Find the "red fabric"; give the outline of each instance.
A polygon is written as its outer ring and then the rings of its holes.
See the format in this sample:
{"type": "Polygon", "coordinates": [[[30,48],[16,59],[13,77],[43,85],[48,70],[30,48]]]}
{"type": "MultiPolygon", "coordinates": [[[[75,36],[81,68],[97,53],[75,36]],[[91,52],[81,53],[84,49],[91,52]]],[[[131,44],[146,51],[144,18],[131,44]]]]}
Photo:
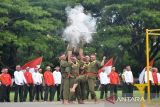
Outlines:
{"type": "Polygon", "coordinates": [[[1,76],[1,82],[3,85],[10,86],[12,84],[11,75],[9,74],[2,73],[1,76]]]}
{"type": "Polygon", "coordinates": [[[154,60],[153,58],[149,63],[149,66],[153,66],[154,60]]]}
{"type": "Polygon", "coordinates": [[[99,75],[105,67],[110,66],[112,66],[113,60],[113,58],[110,58],[104,65],[103,67],[98,70],[98,77],[99,79],[99,75]]]}
{"type": "Polygon", "coordinates": [[[46,85],[49,86],[54,85],[54,81],[53,74],[49,71],[45,71],[44,76],[44,80],[46,85]]]}
{"type": "Polygon", "coordinates": [[[120,80],[119,82],[119,76],[117,72],[113,72],[113,71],[109,74],[110,80],[110,84],[119,84],[120,80]]]}
{"type": "Polygon", "coordinates": [[[27,84],[33,84],[33,82],[32,73],[31,73],[27,71],[25,73],[24,71],[24,76],[27,82],[27,84]]]}
{"type": "Polygon", "coordinates": [[[152,74],[154,83],[157,84],[158,84],[158,81],[157,72],[153,70],[152,74]]]}
{"type": "Polygon", "coordinates": [[[32,68],[36,68],[36,66],[41,64],[43,57],[39,57],[33,60],[28,62],[21,67],[22,70],[26,69],[28,67],[32,68]]]}

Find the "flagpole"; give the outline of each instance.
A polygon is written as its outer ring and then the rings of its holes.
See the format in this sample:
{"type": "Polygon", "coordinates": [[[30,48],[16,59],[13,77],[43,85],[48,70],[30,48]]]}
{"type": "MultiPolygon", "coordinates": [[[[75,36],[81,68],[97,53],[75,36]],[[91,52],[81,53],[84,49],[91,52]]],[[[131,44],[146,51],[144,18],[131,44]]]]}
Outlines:
{"type": "Polygon", "coordinates": [[[148,89],[148,94],[147,92],[148,96],[147,98],[149,105],[150,103],[150,88],[149,75],[149,40],[148,29],[146,29],[146,57],[147,71],[147,75],[148,89]]]}

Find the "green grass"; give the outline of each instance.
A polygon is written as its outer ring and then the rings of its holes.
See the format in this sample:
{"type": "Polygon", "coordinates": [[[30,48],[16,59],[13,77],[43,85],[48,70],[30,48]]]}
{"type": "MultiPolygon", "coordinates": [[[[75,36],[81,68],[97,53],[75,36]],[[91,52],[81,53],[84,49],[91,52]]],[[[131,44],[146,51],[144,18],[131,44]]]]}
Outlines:
{"type": "MultiPolygon", "coordinates": [[[[12,103],[14,100],[14,92],[11,92],[10,95],[10,99],[12,103]]],[[[135,93],[133,93],[135,97],[140,97],[140,92],[136,91],[133,92],[135,93]]],[[[96,91],[96,95],[99,100],[100,97],[100,91],[96,91]]],[[[118,91],[118,96],[121,97],[122,95],[122,91],[118,91]]],[[[56,93],[55,96],[54,101],[58,101],[57,100],[56,98],[57,98],[56,94],[57,95],[56,93]]],[[[29,96],[28,94],[27,100],[28,102],[29,96]]],[[[109,95],[110,95],[109,91],[108,94],[109,95]]],[[[90,98],[90,97],[89,96],[89,98],[90,98]]]]}

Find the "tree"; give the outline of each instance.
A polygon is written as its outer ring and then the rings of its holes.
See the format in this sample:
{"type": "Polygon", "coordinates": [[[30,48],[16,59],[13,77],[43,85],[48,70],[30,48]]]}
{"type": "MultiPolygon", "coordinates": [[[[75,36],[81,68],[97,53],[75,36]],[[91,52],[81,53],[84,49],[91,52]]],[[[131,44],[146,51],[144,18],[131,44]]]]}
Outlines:
{"type": "MultiPolygon", "coordinates": [[[[137,68],[141,68],[145,66],[145,29],[151,29],[158,28],[158,26],[160,26],[159,22],[160,18],[159,17],[160,13],[160,9],[158,5],[160,4],[160,0],[146,0],[148,1],[140,0],[109,0],[105,1],[101,0],[101,4],[103,4],[101,11],[101,15],[100,22],[98,28],[98,33],[95,39],[98,45],[96,46],[103,46],[105,54],[112,56],[112,55],[116,57],[119,56],[118,61],[117,63],[121,65],[121,66],[125,66],[121,63],[131,64],[132,65],[137,65],[137,68]],[[130,60],[130,63],[125,63],[129,61],[126,60],[130,60]],[[123,58],[127,58],[128,59],[123,59],[123,58]]],[[[149,39],[151,40],[150,45],[151,50],[150,53],[150,59],[154,58],[156,59],[157,58],[157,54],[160,47],[159,44],[159,38],[153,38],[155,37],[149,39]]]]}

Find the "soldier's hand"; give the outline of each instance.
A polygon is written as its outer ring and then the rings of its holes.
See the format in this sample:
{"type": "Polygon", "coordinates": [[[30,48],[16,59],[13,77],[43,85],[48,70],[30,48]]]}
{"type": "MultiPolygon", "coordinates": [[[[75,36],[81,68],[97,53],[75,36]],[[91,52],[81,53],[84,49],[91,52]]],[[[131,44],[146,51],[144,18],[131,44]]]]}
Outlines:
{"type": "Polygon", "coordinates": [[[103,56],[103,60],[107,59],[106,58],[106,56],[103,56]]]}

